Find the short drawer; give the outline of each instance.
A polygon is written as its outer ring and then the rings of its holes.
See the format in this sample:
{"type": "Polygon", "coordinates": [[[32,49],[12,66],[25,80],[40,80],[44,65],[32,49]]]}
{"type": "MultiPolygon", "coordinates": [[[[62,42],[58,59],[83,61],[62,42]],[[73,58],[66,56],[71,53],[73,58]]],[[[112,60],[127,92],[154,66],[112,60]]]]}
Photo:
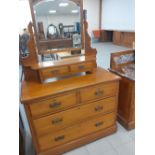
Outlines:
{"type": "Polygon", "coordinates": [[[92,62],[87,62],[74,65],[70,65],[72,66],[70,67],[72,72],[76,72],[89,71],[93,70],[96,66],[96,64],[93,60],[92,62]]]}
{"type": "Polygon", "coordinates": [[[101,116],[97,117],[82,123],[76,125],[57,132],[53,134],[52,132],[49,134],[38,138],[39,144],[40,149],[43,150],[57,146],[76,139],[81,137],[92,133],[97,131],[102,130],[111,126],[115,124],[115,113],[111,113],[101,116]]]}
{"type": "Polygon", "coordinates": [[[81,102],[90,101],[88,100],[98,99],[104,97],[108,97],[113,96],[117,94],[117,83],[115,82],[111,82],[113,83],[103,84],[102,84],[94,86],[81,89],[80,92],[81,102]]]}
{"type": "Polygon", "coordinates": [[[69,70],[67,66],[63,66],[65,67],[50,68],[48,68],[40,70],[40,73],[43,78],[44,79],[54,77],[66,75],[68,72],[69,74],[69,70]]]}
{"type": "Polygon", "coordinates": [[[39,101],[36,103],[30,104],[30,110],[33,117],[41,116],[45,114],[56,112],[64,109],[68,107],[76,104],[76,92],[71,92],[71,93],[63,95],[57,97],[53,97],[46,100],[39,101]]]}
{"type": "Polygon", "coordinates": [[[39,119],[33,120],[36,132],[38,136],[45,134],[49,132],[55,132],[70,125],[72,125],[89,118],[90,117],[103,113],[103,114],[109,112],[114,111],[116,108],[116,98],[114,97],[110,98],[109,98],[95,102],[81,106],[79,106],[75,108],[69,109],[65,111],[60,112],[49,116],[44,117],[39,119]]]}

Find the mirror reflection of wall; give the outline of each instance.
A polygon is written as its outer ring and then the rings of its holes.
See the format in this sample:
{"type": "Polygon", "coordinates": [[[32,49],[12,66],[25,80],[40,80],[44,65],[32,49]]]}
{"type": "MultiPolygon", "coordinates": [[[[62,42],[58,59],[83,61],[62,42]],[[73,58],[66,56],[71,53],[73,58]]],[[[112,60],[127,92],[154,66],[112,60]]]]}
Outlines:
{"type": "Polygon", "coordinates": [[[39,40],[43,40],[65,38],[70,38],[72,39],[73,47],[80,46],[81,42],[80,27],[80,7],[72,1],[68,0],[47,0],[37,3],[34,7],[34,11],[36,19],[36,23],[39,34],[39,40]],[[76,44],[74,44],[73,37],[75,38],[74,36],[76,36],[76,40],[77,40],[76,44]],[[49,26],[52,25],[53,25],[53,27],[49,26]],[[53,31],[52,32],[52,33],[49,32],[53,31]]]}

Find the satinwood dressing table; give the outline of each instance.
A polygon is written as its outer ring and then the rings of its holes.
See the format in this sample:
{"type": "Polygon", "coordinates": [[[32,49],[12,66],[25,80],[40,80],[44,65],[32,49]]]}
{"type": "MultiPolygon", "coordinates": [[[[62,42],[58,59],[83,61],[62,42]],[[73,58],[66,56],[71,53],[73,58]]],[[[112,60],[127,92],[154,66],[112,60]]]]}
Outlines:
{"type": "MultiPolygon", "coordinates": [[[[82,0],[68,0],[69,6],[72,3],[79,8],[80,14],[81,34],[81,44],[80,48],[86,52],[84,54],[66,58],[58,61],[39,61],[38,56],[47,52],[47,49],[43,52],[39,45],[39,38],[37,35],[37,30],[34,11],[34,5],[38,5],[44,1],[30,0],[30,4],[33,22],[28,25],[29,39],[27,43],[28,51],[29,51],[27,56],[21,54],[20,57],[24,72],[24,78],[22,82],[21,93],[21,102],[24,106],[32,135],[33,144],[37,155],[59,155],[78,147],[86,144],[110,134],[114,133],[117,130],[116,123],[117,105],[120,77],[96,66],[96,49],[92,49],[90,45],[90,38],[87,32],[88,27],[85,16],[83,15],[82,0]],[[53,81],[48,80],[53,78],[53,81]]],[[[64,49],[59,49],[56,51],[52,49],[48,50],[48,52],[53,53],[64,51],[64,49]]],[[[71,47],[69,51],[75,50],[75,47],[71,47]]]]}

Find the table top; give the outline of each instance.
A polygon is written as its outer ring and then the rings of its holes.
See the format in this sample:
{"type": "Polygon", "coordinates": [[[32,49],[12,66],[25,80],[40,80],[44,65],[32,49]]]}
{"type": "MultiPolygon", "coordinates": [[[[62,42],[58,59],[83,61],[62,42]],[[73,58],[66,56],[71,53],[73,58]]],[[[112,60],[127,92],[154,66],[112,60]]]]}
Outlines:
{"type": "Polygon", "coordinates": [[[60,93],[62,93],[80,88],[97,84],[102,83],[106,83],[108,82],[120,80],[120,77],[105,70],[101,68],[97,68],[95,72],[93,73],[81,76],[75,76],[63,79],[53,82],[49,83],[45,83],[33,82],[22,81],[21,92],[21,103],[26,103],[32,101],[36,99],[39,99],[60,93]]]}

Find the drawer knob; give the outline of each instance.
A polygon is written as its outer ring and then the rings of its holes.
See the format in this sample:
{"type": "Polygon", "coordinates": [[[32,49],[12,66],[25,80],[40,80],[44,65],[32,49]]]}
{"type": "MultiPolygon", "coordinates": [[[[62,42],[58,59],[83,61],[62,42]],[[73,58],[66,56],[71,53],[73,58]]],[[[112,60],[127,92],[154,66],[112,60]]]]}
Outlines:
{"type": "Polygon", "coordinates": [[[79,66],[79,69],[84,69],[86,67],[84,66],[79,66]]]}
{"type": "Polygon", "coordinates": [[[97,90],[95,93],[96,96],[100,96],[103,95],[104,92],[102,90],[98,89],[97,90]]]}
{"type": "Polygon", "coordinates": [[[52,120],[52,124],[57,124],[62,122],[64,120],[61,118],[55,118],[57,119],[52,120]]]}
{"type": "Polygon", "coordinates": [[[61,106],[61,102],[54,102],[50,104],[49,107],[52,108],[56,108],[61,106]]]}
{"type": "Polygon", "coordinates": [[[59,136],[55,138],[55,141],[59,141],[64,140],[65,136],[63,135],[61,136],[59,136]]]}
{"type": "Polygon", "coordinates": [[[95,108],[96,113],[97,112],[103,110],[103,106],[98,106],[96,107],[95,108]]]}
{"type": "Polygon", "coordinates": [[[54,74],[58,74],[59,72],[59,70],[52,70],[51,73],[54,74]]]}
{"type": "Polygon", "coordinates": [[[104,122],[98,122],[94,125],[97,127],[98,127],[104,124],[104,122]]]}

